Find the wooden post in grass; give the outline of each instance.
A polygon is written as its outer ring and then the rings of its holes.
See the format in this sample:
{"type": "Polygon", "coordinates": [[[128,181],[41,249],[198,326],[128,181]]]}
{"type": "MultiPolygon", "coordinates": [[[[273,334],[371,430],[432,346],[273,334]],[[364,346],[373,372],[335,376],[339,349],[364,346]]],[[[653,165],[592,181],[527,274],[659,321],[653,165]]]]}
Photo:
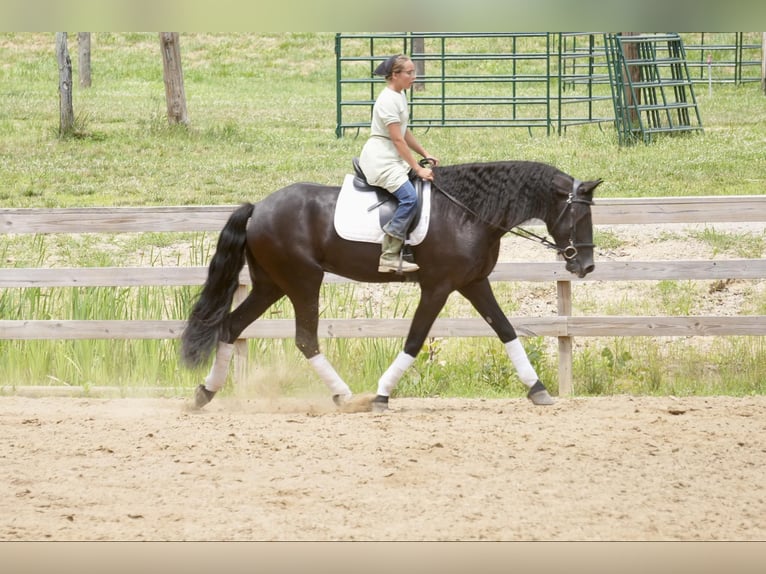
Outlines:
{"type": "MultiPolygon", "coordinates": [[[[625,92],[625,104],[630,113],[631,122],[635,124],[638,123],[639,119],[636,106],[641,104],[641,94],[640,90],[636,90],[635,95],[637,101],[634,102],[633,94],[633,90],[627,89],[625,92]]],[[[640,81],[641,77],[641,68],[637,64],[629,67],[626,63],[623,68],[623,85],[629,86],[640,81]]],[[[634,42],[629,42],[624,45],[624,54],[626,60],[638,60],[640,56],[639,44],[634,42]]],[[[636,32],[621,32],[623,37],[640,35],[636,32]]]]}
{"type": "Polygon", "coordinates": [[[766,32],[762,32],[762,44],[761,67],[761,87],[763,92],[766,96],[766,32]]]}
{"type": "MultiPolygon", "coordinates": [[[[425,74],[425,61],[421,58],[416,57],[425,53],[425,44],[423,36],[419,36],[413,35],[411,41],[411,53],[414,65],[415,65],[416,77],[423,77],[425,74]]],[[[416,91],[425,91],[425,85],[421,80],[420,82],[416,81],[413,85],[413,89],[416,91]]]]}
{"type": "Polygon", "coordinates": [[[78,67],[79,83],[81,87],[90,87],[92,82],[91,81],[91,34],[87,32],[78,32],[78,67]]]}
{"type": "Polygon", "coordinates": [[[179,36],[178,32],[160,32],[160,39],[163,62],[163,75],[165,86],[168,120],[170,124],[188,124],[188,119],[181,61],[179,36]]]}
{"type": "Polygon", "coordinates": [[[72,133],[74,129],[74,116],[72,94],[72,67],[67,45],[67,32],[58,32],[55,34],[56,54],[59,72],[59,85],[60,119],[59,137],[63,137],[72,133]]]}

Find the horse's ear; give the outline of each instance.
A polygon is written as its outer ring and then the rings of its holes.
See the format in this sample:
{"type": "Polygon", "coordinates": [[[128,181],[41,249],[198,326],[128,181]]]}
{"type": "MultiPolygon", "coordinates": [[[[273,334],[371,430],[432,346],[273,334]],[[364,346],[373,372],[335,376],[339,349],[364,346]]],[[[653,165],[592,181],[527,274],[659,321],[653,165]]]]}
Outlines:
{"type": "MultiPolygon", "coordinates": [[[[558,173],[553,178],[553,184],[557,192],[564,195],[569,195],[572,190],[573,183],[574,181],[572,177],[562,173],[558,173]]],[[[591,194],[599,184],[600,184],[604,181],[601,179],[596,180],[581,182],[578,191],[584,194],[591,194]]]]}
{"type": "Polygon", "coordinates": [[[588,194],[592,194],[596,187],[603,182],[602,178],[597,180],[588,181],[582,183],[579,189],[583,193],[588,194]]]}

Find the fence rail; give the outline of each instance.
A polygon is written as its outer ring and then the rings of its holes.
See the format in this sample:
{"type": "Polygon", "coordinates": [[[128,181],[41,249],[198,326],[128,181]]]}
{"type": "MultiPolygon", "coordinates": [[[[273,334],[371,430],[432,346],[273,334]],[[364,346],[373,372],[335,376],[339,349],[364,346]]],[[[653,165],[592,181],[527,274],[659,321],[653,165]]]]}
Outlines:
{"type": "MultiPolygon", "coordinates": [[[[549,317],[509,317],[521,336],[557,337],[559,344],[559,394],[571,394],[572,341],[574,337],[629,336],[766,336],[766,316],[571,316],[571,284],[584,281],[766,279],[766,259],[707,260],[649,261],[600,261],[594,272],[581,280],[567,273],[560,262],[500,262],[490,276],[491,281],[556,282],[558,315],[549,317]]],[[[53,209],[0,209],[0,232],[6,234],[71,233],[178,232],[219,231],[235,206],[199,206],[195,207],[140,207],[53,209]]],[[[766,222],[766,196],[721,196],[717,197],[678,197],[627,199],[599,199],[593,209],[594,225],[753,222],[766,222]]],[[[0,268],[0,288],[136,286],[168,286],[201,285],[205,280],[207,268],[188,267],[0,268]]],[[[29,320],[21,319],[0,319],[0,339],[156,339],[179,338],[185,322],[177,320],[29,320]]],[[[322,338],[354,338],[405,337],[409,326],[409,319],[327,319],[320,319],[319,334],[322,338]]],[[[494,333],[484,321],[478,318],[438,318],[429,335],[440,337],[493,337],[494,333]]],[[[261,319],[248,327],[241,336],[243,341],[250,338],[291,338],[295,332],[293,319],[261,319]]],[[[241,290],[246,290],[250,280],[246,270],[240,276],[241,290]]],[[[349,282],[344,278],[329,273],[325,280],[332,283],[349,282]]]]}

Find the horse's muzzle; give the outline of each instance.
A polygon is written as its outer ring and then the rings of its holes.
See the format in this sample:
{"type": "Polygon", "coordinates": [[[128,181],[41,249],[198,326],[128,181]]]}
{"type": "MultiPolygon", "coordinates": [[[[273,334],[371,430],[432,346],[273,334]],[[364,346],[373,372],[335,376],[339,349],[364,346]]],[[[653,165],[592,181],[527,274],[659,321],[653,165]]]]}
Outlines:
{"type": "Polygon", "coordinates": [[[573,274],[577,275],[579,278],[583,278],[595,269],[595,265],[592,258],[587,258],[583,261],[579,260],[579,258],[575,258],[566,262],[566,269],[573,274]]]}
{"type": "Polygon", "coordinates": [[[582,278],[589,274],[590,273],[595,270],[595,264],[591,263],[582,269],[581,274],[579,274],[579,277],[582,278]]]}

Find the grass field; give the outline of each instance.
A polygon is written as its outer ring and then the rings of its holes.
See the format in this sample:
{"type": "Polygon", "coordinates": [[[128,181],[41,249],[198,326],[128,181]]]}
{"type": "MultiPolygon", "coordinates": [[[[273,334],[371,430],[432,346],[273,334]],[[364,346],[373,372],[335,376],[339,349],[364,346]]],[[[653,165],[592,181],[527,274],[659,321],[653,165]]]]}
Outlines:
{"type": "MultiPolygon", "coordinates": [[[[93,34],[92,47],[93,86],[87,90],[74,85],[73,98],[80,136],[63,141],[57,139],[58,121],[57,73],[53,34],[0,34],[1,77],[4,104],[0,110],[0,141],[4,173],[0,199],[5,206],[36,207],[103,205],[164,205],[231,203],[260,197],[293,180],[337,183],[347,171],[349,158],[359,152],[364,138],[335,138],[335,62],[333,34],[182,34],[181,44],[190,128],[170,129],[167,124],[158,37],[154,34],[93,34]]],[[[571,128],[565,138],[530,137],[525,129],[436,129],[421,135],[432,151],[449,163],[512,158],[548,161],[582,177],[600,176],[606,181],[598,190],[604,196],[708,195],[762,193],[764,166],[762,126],[766,123],[766,108],[756,83],[739,86],[716,85],[711,98],[705,89],[696,89],[705,133],[703,137],[671,138],[646,146],[618,149],[616,132],[610,126],[571,128]]],[[[69,35],[76,79],[76,35],[69,35]]]]}
{"type": "MultiPolygon", "coordinates": [[[[190,126],[167,125],[158,35],[152,33],[92,34],[92,88],[73,87],[77,134],[63,139],[58,137],[58,75],[53,34],[0,34],[0,207],[51,207],[228,204],[256,200],[293,181],[340,182],[363,143],[365,136],[335,138],[335,38],[332,33],[232,34],[181,34],[181,48],[190,126]]],[[[547,161],[583,179],[604,178],[598,194],[603,197],[643,197],[689,195],[762,194],[766,184],[766,99],[756,83],[696,90],[705,134],[661,139],[649,145],[620,147],[612,125],[571,127],[564,136],[546,136],[520,129],[434,129],[416,134],[445,163],[515,159],[547,161]]],[[[199,381],[199,374],[179,370],[176,341],[0,342],[0,385],[33,384],[164,386],[184,392],[199,381]]],[[[763,342],[744,339],[722,342],[707,361],[731,368],[697,385],[699,356],[670,380],[662,365],[668,352],[643,341],[644,352],[622,349],[619,342],[578,356],[575,375],[576,387],[595,394],[629,390],[615,384],[616,380],[635,379],[637,392],[762,392],[766,378],[763,342]],[[744,378],[736,360],[744,354],[754,359],[744,378]]],[[[181,260],[205,266],[214,238],[206,234],[105,236],[84,234],[77,237],[1,236],[0,255],[5,265],[34,266],[150,265],[181,260]]],[[[5,290],[0,296],[2,318],[184,318],[196,290],[138,289],[5,290]]],[[[514,395],[522,392],[494,340],[437,342],[425,350],[398,392],[405,394],[514,395]]],[[[368,390],[399,348],[400,341],[327,341],[326,350],[356,390],[368,390]]],[[[289,341],[252,341],[252,350],[270,358],[266,373],[284,392],[316,383],[289,341]]],[[[353,303],[352,286],[328,290],[327,310],[405,316],[413,310],[412,293],[404,291],[390,308],[372,309],[353,303]]],[[[540,340],[527,343],[540,373],[555,379],[554,363],[540,340]]],[[[763,236],[734,238],[735,243],[756,241],[749,253],[763,253],[763,236]]],[[[76,35],[70,33],[70,50],[77,78],[76,35]]],[[[282,302],[274,313],[289,316],[290,307],[282,302]]],[[[673,353],[690,355],[683,346],[673,353]]]]}

